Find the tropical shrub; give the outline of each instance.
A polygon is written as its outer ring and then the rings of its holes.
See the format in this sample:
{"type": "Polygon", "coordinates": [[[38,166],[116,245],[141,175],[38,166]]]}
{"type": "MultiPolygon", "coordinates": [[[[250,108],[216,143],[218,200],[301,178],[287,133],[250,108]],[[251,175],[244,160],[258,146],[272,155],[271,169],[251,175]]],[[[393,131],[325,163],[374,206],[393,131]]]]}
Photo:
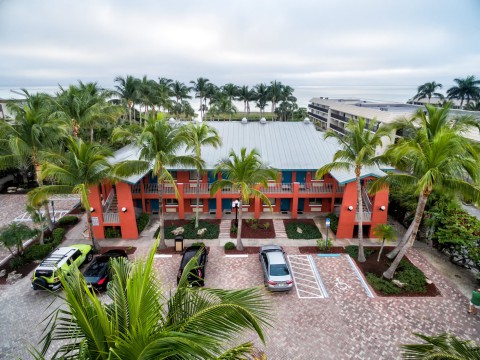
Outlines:
{"type": "MultiPolygon", "coordinates": [[[[192,223],[190,220],[187,224],[181,225],[184,229],[184,234],[183,232],[184,239],[198,239],[197,231],[200,229],[205,228],[207,229],[201,237],[203,239],[214,239],[218,238],[220,231],[219,225],[215,223],[211,223],[203,220],[199,220],[199,226],[196,230],[195,225],[195,218],[192,223]]],[[[174,224],[165,226],[165,239],[174,239],[175,235],[171,232],[180,226],[178,224],[174,224]]],[[[159,232],[158,228],[155,233],[154,237],[157,237],[159,232]]]]}
{"type": "Polygon", "coordinates": [[[121,236],[121,231],[119,227],[105,227],[104,234],[105,238],[120,238],[121,236]]]}
{"type": "Polygon", "coordinates": [[[371,273],[367,273],[366,278],[368,282],[375,290],[385,294],[399,294],[402,290],[394,284],[389,280],[386,280],[375,275],[371,273]]]}
{"type": "Polygon", "coordinates": [[[74,225],[78,223],[79,219],[77,216],[70,215],[62,217],[58,221],[58,226],[62,227],[66,227],[72,225],[74,225]]]}
{"type": "Polygon", "coordinates": [[[150,214],[144,213],[142,213],[137,219],[137,225],[138,233],[140,233],[144,230],[148,223],[150,218],[150,214]]]}
{"type": "Polygon", "coordinates": [[[335,213],[330,213],[325,217],[330,218],[330,228],[335,234],[337,233],[339,218],[335,213]]]}
{"type": "Polygon", "coordinates": [[[26,258],[22,256],[14,256],[10,261],[9,263],[10,267],[14,270],[16,270],[20,268],[26,264],[27,262],[26,258]]]}
{"type": "Polygon", "coordinates": [[[53,248],[52,244],[48,243],[44,243],[46,244],[35,244],[31,246],[26,249],[24,254],[26,261],[30,262],[36,260],[41,260],[45,258],[53,249],[53,248]]]}
{"type": "Polygon", "coordinates": [[[31,229],[24,224],[20,223],[12,222],[7,226],[0,231],[0,243],[3,244],[13,255],[13,249],[16,249],[17,254],[22,254],[24,250],[23,241],[27,240],[35,236],[37,233],[36,231],[31,229]]]}
{"type": "Polygon", "coordinates": [[[327,251],[332,246],[332,242],[331,239],[329,239],[325,241],[321,239],[320,239],[316,241],[319,251],[327,251]]]}
{"type": "Polygon", "coordinates": [[[396,279],[405,284],[404,288],[401,289],[406,292],[417,292],[424,293],[427,291],[427,287],[426,278],[422,271],[417,268],[412,264],[404,259],[400,263],[396,271],[395,279],[396,279]]]}
{"type": "Polygon", "coordinates": [[[59,245],[63,240],[65,233],[66,232],[64,228],[57,228],[52,231],[52,241],[53,247],[55,247],[59,245]]]}
{"type": "Polygon", "coordinates": [[[226,244],[225,242],[224,249],[227,250],[232,250],[236,248],[235,244],[232,242],[227,242],[226,244]]]}
{"type": "MultiPolygon", "coordinates": [[[[345,253],[349,254],[352,258],[357,258],[358,256],[358,246],[356,245],[349,245],[345,247],[345,253]]],[[[374,253],[374,250],[369,248],[366,248],[364,249],[365,253],[366,258],[374,253]]]]}
{"type": "Polygon", "coordinates": [[[285,222],[285,227],[288,239],[316,239],[323,238],[319,230],[315,224],[311,224],[298,221],[299,222],[292,221],[285,222]],[[302,231],[302,233],[297,232],[297,228],[300,228],[302,231]]]}

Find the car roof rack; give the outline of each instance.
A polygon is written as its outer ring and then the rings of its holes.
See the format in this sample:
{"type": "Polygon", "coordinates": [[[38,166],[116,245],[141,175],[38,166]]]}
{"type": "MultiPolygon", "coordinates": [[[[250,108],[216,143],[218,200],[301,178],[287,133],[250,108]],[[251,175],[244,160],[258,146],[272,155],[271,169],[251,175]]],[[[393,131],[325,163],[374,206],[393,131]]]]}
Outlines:
{"type": "MultiPolygon", "coordinates": [[[[62,260],[68,256],[71,252],[70,249],[69,251],[63,254],[57,254],[53,253],[42,261],[39,266],[39,267],[46,266],[56,266],[62,260]]],[[[73,249],[71,250],[76,250],[74,249],[73,249]]]]}

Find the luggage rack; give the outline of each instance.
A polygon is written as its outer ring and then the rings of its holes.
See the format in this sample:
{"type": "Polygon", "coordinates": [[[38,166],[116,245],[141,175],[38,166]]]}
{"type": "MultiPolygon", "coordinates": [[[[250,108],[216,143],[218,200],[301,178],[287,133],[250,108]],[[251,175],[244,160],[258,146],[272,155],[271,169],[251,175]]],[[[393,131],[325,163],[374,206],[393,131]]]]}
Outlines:
{"type": "Polygon", "coordinates": [[[61,255],[51,255],[42,261],[39,266],[41,267],[46,266],[55,266],[63,259],[67,257],[67,255],[69,255],[71,251],[61,255]]]}

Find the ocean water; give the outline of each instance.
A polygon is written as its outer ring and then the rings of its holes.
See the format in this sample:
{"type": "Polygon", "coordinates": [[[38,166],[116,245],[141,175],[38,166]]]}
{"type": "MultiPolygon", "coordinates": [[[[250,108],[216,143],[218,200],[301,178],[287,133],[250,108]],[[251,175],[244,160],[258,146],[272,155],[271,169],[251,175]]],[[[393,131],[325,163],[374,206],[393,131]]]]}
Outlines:
{"type": "MultiPolygon", "coordinates": [[[[349,86],[345,85],[340,86],[332,85],[306,86],[291,86],[295,89],[294,95],[297,99],[298,107],[307,107],[311,98],[316,97],[343,98],[360,98],[366,100],[395,102],[404,103],[415,95],[417,87],[412,85],[384,85],[380,86],[376,85],[361,85],[353,85],[349,86]]],[[[0,99],[21,98],[19,94],[21,87],[10,87],[0,86],[0,99]]],[[[38,86],[34,87],[25,87],[30,93],[45,92],[52,95],[59,90],[59,86],[38,86]]],[[[198,99],[193,98],[190,102],[196,111],[198,107],[198,99]]],[[[243,103],[239,102],[234,102],[239,112],[243,111],[243,103]]],[[[258,110],[251,104],[251,110],[256,111],[258,110]]]]}

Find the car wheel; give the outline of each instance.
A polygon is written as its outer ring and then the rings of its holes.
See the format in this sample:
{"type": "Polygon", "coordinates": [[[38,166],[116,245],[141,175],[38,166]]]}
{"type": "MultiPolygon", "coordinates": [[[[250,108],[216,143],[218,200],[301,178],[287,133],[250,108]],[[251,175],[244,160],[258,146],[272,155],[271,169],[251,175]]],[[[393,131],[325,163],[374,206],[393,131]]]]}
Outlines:
{"type": "Polygon", "coordinates": [[[90,251],[87,255],[85,261],[85,262],[89,263],[88,262],[92,261],[93,257],[93,253],[90,251]]]}
{"type": "Polygon", "coordinates": [[[47,283],[45,279],[43,278],[37,278],[33,281],[32,286],[33,284],[33,290],[43,290],[47,289],[47,283]]]}

